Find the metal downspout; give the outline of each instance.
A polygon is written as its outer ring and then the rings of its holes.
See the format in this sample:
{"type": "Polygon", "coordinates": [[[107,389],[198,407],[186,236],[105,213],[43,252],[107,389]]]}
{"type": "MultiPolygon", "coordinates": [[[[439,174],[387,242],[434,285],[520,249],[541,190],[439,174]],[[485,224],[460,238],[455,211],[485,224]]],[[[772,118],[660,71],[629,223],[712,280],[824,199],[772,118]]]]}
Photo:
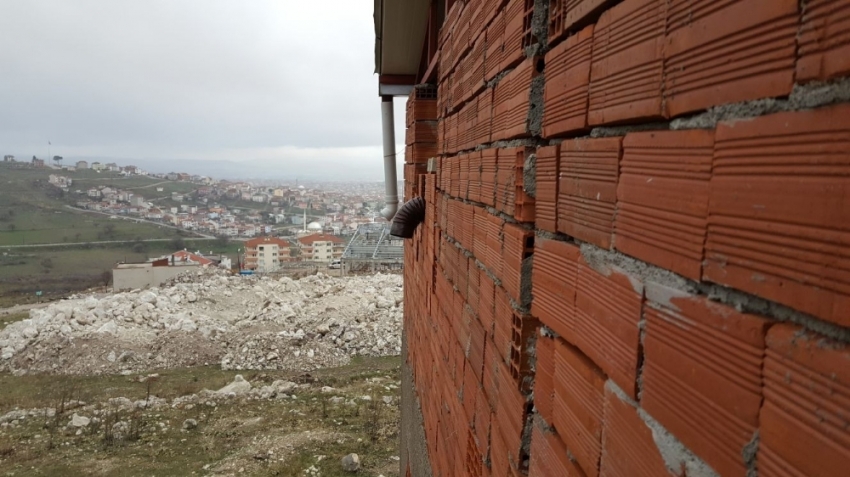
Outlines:
{"type": "Polygon", "coordinates": [[[382,119],[385,181],[385,200],[386,206],[380,213],[390,222],[398,211],[399,205],[397,178],[396,161],[393,100],[393,96],[382,96],[382,119]]]}

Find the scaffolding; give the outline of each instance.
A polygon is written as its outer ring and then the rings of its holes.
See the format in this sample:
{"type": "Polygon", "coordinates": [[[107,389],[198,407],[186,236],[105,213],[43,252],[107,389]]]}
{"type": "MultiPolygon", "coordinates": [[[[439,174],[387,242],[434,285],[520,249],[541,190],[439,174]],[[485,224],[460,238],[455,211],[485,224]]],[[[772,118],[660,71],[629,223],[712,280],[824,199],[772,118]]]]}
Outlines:
{"type": "Polygon", "coordinates": [[[361,224],[348,244],[342,256],[342,264],[345,269],[353,272],[358,271],[371,271],[403,268],[404,255],[403,240],[390,236],[389,231],[389,224],[383,223],[374,223],[370,224],[361,224]]]}

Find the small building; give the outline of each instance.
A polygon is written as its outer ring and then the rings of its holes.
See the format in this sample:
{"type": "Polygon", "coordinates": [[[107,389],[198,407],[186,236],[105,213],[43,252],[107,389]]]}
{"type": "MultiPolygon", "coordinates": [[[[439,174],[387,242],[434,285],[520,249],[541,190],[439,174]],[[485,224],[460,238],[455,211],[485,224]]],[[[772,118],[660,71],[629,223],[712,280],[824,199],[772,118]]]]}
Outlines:
{"type": "Polygon", "coordinates": [[[160,286],[168,280],[184,273],[196,270],[202,266],[201,264],[190,260],[182,261],[166,258],[162,258],[151,262],[135,263],[119,263],[113,269],[113,287],[114,291],[139,289],[160,286]]]}
{"type": "Polygon", "coordinates": [[[101,171],[105,169],[105,167],[102,163],[98,162],[92,162],[90,166],[91,169],[97,171],[101,171]]]}
{"type": "Polygon", "coordinates": [[[81,170],[88,169],[89,167],[87,161],[77,161],[75,166],[77,170],[81,170]]]}
{"type": "Polygon", "coordinates": [[[323,262],[330,262],[341,257],[344,251],[344,240],[336,236],[322,233],[315,233],[317,234],[308,235],[297,239],[303,259],[308,261],[323,262]]]}
{"type": "Polygon", "coordinates": [[[294,261],[291,254],[292,246],[288,241],[275,237],[259,237],[245,242],[244,268],[248,270],[254,270],[260,272],[269,272],[278,270],[281,263],[294,261]]]}

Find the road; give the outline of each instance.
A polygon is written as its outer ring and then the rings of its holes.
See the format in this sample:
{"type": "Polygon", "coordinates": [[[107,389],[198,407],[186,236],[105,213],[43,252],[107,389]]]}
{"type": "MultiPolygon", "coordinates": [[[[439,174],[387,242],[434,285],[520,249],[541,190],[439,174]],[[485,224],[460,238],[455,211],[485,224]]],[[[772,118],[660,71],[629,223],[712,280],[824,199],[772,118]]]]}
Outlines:
{"type": "MultiPolygon", "coordinates": [[[[111,244],[132,244],[140,242],[170,242],[175,239],[164,238],[162,239],[125,240],[102,241],[66,243],[68,242],[56,243],[35,244],[17,245],[0,245],[0,249],[17,248],[59,247],[65,246],[70,247],[77,247],[88,244],[92,245],[111,244]]],[[[204,241],[215,240],[215,237],[191,237],[193,238],[186,238],[193,241],[204,241]]]]}
{"type": "Polygon", "coordinates": [[[143,189],[149,188],[165,184],[171,183],[173,181],[161,181],[163,182],[159,182],[146,185],[142,186],[128,188],[128,190],[132,190],[143,189]]]}

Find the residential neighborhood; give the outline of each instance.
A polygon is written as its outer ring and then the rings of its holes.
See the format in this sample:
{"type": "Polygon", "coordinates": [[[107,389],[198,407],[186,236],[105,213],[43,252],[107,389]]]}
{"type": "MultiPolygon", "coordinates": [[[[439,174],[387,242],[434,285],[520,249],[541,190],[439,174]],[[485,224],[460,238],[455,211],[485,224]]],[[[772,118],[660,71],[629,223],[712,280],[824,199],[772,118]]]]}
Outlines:
{"type": "MultiPolygon", "coordinates": [[[[206,237],[221,237],[244,242],[240,257],[242,269],[260,272],[275,271],[287,263],[304,261],[330,264],[340,260],[348,243],[360,226],[387,224],[379,212],[383,204],[383,186],[379,183],[275,183],[223,180],[182,172],[152,173],[135,166],[79,160],[72,165],[21,163],[24,167],[52,169],[47,181],[71,207],[107,215],[111,218],[141,220],[156,223],[206,237]]],[[[14,156],[6,155],[7,162],[15,162],[14,156]]]]}

